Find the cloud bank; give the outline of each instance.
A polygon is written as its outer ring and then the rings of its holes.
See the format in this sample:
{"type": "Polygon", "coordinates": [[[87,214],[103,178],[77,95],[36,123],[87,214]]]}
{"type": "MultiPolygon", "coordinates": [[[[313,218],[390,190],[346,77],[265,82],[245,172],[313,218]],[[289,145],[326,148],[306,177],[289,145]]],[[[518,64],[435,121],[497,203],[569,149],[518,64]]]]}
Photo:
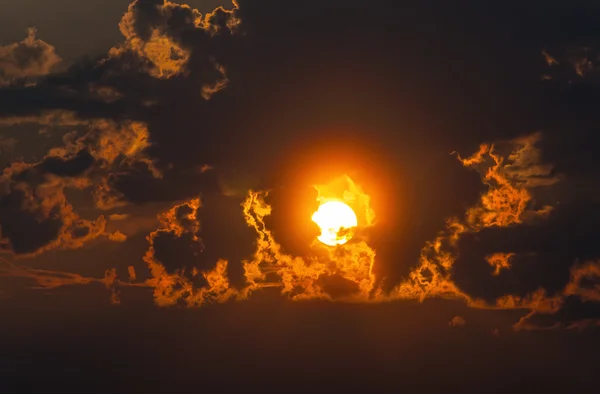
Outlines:
{"type": "MultiPolygon", "coordinates": [[[[102,57],[64,66],[52,46],[36,38],[34,29],[23,42],[0,48],[0,127],[11,134],[10,149],[18,153],[27,128],[40,128],[56,142],[31,159],[15,158],[6,163],[0,181],[0,236],[9,263],[2,274],[27,278],[48,289],[66,285],[103,283],[117,304],[121,287],[151,288],[156,305],[198,307],[207,304],[247,299],[269,288],[291,299],[370,303],[441,298],[457,300],[473,308],[523,310],[515,330],[594,327],[600,322],[600,253],[594,238],[600,222],[597,179],[600,163],[585,136],[597,125],[594,34],[580,27],[594,22],[591,16],[548,9],[546,19],[514,20],[510,28],[496,17],[509,14],[511,3],[489,13],[473,2],[470,15],[456,14],[449,5],[408,7],[384,1],[356,8],[338,1],[314,2],[236,1],[205,15],[186,5],[156,0],[135,0],[118,23],[124,39],[102,57]],[[172,207],[155,213],[161,226],[148,234],[143,267],[124,261],[123,273],[108,265],[103,279],[28,267],[27,260],[60,249],[80,249],[103,241],[128,245],[127,230],[107,230],[107,218],[127,218],[130,211],[158,203],[172,207]],[[353,241],[333,249],[318,244],[309,216],[324,198],[337,198],[352,206],[360,220],[353,241]],[[567,23],[565,37],[556,37],[554,26],[562,17],[579,23],[567,23]],[[437,28],[426,29],[421,21],[430,21],[437,28]]],[[[459,315],[449,325],[465,325],[459,315]]]]}

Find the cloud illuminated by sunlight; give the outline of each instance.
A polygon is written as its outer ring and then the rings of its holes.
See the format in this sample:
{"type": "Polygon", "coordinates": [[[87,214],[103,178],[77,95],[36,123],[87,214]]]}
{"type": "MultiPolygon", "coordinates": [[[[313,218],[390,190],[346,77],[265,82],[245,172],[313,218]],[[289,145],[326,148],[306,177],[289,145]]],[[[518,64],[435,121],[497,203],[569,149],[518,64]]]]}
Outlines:
{"type": "MultiPolygon", "coordinates": [[[[285,252],[265,224],[265,217],[271,215],[271,207],[264,201],[268,193],[250,192],[243,205],[246,221],[258,234],[255,252],[251,260],[244,263],[247,281],[251,284],[257,286],[261,283],[274,281],[281,284],[283,293],[294,299],[310,299],[314,298],[331,300],[366,301],[370,299],[375,288],[375,277],[372,271],[375,258],[375,251],[368,243],[368,239],[359,230],[351,241],[333,248],[324,245],[315,238],[311,246],[313,253],[308,256],[293,256],[285,252]],[[328,291],[334,281],[341,283],[344,290],[336,294],[328,291]]],[[[370,205],[370,198],[349,176],[341,176],[327,184],[314,186],[318,193],[317,201],[324,202],[333,200],[345,202],[356,213],[358,228],[373,226],[375,215],[370,205]]]]}

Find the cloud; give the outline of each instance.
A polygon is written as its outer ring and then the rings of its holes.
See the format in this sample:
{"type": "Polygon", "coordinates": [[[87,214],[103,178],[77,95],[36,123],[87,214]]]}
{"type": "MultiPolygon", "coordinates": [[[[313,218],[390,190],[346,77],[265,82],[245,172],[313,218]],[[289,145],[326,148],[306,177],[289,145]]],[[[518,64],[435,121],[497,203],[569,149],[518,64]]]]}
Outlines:
{"type": "Polygon", "coordinates": [[[208,171],[196,171],[215,159],[209,156],[200,164],[195,156],[181,150],[192,150],[200,146],[201,153],[216,152],[209,144],[180,144],[175,141],[195,135],[194,124],[203,124],[207,133],[218,133],[223,111],[216,112],[202,103],[196,105],[195,101],[208,99],[227,85],[225,62],[233,41],[237,40],[235,33],[238,22],[234,10],[219,8],[205,15],[187,6],[163,1],[133,1],[119,24],[126,40],[104,56],[76,63],[66,71],[50,74],[35,86],[17,87],[0,91],[0,126],[15,126],[37,124],[52,127],[89,127],[95,129],[83,136],[79,136],[62,149],[76,149],[91,143],[97,144],[93,154],[99,160],[114,160],[118,154],[129,159],[134,155],[137,167],[94,181],[97,204],[107,210],[117,207],[124,201],[171,201],[189,198],[208,188],[218,191],[219,187],[216,176],[208,171]],[[179,115],[188,111],[190,105],[195,108],[199,121],[190,121],[179,115]],[[165,176],[160,182],[155,179],[160,174],[165,176]],[[171,99],[174,93],[178,96],[176,100],[171,99]],[[141,193],[144,188],[152,192],[141,193]]]}
{"type": "MultiPolygon", "coordinates": [[[[541,138],[541,134],[537,133],[494,144],[482,144],[475,154],[465,159],[458,155],[458,159],[466,168],[474,168],[481,174],[483,183],[489,187],[474,206],[468,208],[463,219],[449,217],[445,229],[432,241],[428,242],[421,252],[420,263],[410,274],[408,280],[396,287],[391,296],[400,298],[453,297],[466,300],[473,305],[477,303],[472,297],[463,291],[453,278],[456,273],[457,256],[463,258],[465,253],[462,247],[465,238],[489,229],[500,228],[510,229],[522,223],[535,223],[539,220],[544,220],[553,209],[548,205],[540,206],[533,198],[533,194],[540,188],[550,187],[560,180],[552,174],[552,167],[541,163],[537,144],[541,138]]],[[[509,267],[508,259],[509,254],[491,254],[484,256],[489,264],[497,269],[509,267]]]]}
{"type": "Polygon", "coordinates": [[[132,266],[128,266],[128,272],[131,283],[135,281],[137,276],[136,277],[136,272],[134,267],[132,266]]]}
{"type": "Polygon", "coordinates": [[[117,286],[117,276],[116,269],[113,268],[105,271],[104,282],[105,287],[110,291],[111,295],[110,300],[113,305],[120,304],[120,295],[119,290],[117,286]]]}
{"type": "Polygon", "coordinates": [[[127,239],[126,235],[119,231],[114,232],[109,234],[109,239],[112,241],[119,242],[123,242],[127,240],[127,239]]]}
{"type": "Polygon", "coordinates": [[[73,206],[67,200],[64,193],[65,183],[56,173],[75,175],[90,164],[85,153],[70,160],[45,160],[36,165],[21,164],[20,166],[14,165],[5,170],[0,181],[2,192],[0,196],[0,218],[2,238],[5,242],[4,249],[8,249],[18,255],[29,255],[38,254],[51,249],[60,248],[72,249],[81,247],[86,242],[105,234],[106,221],[102,215],[93,221],[80,218],[73,210],[73,206]],[[28,179],[35,184],[27,183],[28,179]]]}
{"type": "Polygon", "coordinates": [[[542,53],[548,65],[548,73],[544,75],[544,79],[556,79],[570,83],[579,83],[584,81],[587,83],[597,83],[600,79],[599,67],[600,63],[600,54],[596,46],[579,46],[571,45],[571,46],[553,49],[554,56],[545,50],[542,53]]]}
{"type": "Polygon", "coordinates": [[[510,260],[514,257],[514,253],[496,253],[486,257],[487,262],[491,265],[494,269],[493,275],[499,275],[502,269],[510,269],[511,265],[510,260]]]}
{"type": "Polygon", "coordinates": [[[356,212],[359,221],[359,232],[354,237],[352,241],[333,249],[325,247],[313,238],[311,246],[311,254],[307,256],[295,256],[285,251],[266,224],[266,220],[271,214],[271,206],[265,201],[269,194],[251,191],[243,204],[244,214],[247,224],[257,232],[256,250],[252,258],[244,262],[245,276],[251,287],[259,287],[266,284],[282,286],[282,293],[295,300],[308,299],[319,299],[357,301],[368,301],[377,290],[375,286],[375,276],[372,270],[375,260],[375,251],[368,245],[368,235],[360,230],[373,225],[375,214],[370,205],[369,196],[348,176],[344,175],[326,184],[313,186],[317,192],[315,202],[321,202],[334,198],[345,202],[356,212]]]}
{"type": "Polygon", "coordinates": [[[449,323],[449,326],[452,327],[462,327],[466,325],[466,321],[463,317],[459,316],[454,316],[449,323]]]}
{"type": "MultiPolygon", "coordinates": [[[[452,4],[435,7],[378,2],[362,7],[335,0],[323,2],[240,1],[205,15],[188,6],[160,0],[133,0],[118,25],[124,39],[103,56],[75,64],[67,70],[45,75],[35,86],[13,86],[0,90],[0,125],[17,129],[39,124],[52,133],[69,127],[61,142],[36,161],[17,160],[3,172],[0,202],[0,226],[5,248],[21,256],[58,248],[75,248],[100,237],[121,242],[138,232],[150,231],[145,259],[151,280],[137,266],[128,271],[130,282],[152,287],[157,305],[190,307],[248,297],[265,287],[275,287],[292,300],[319,299],[353,302],[383,302],[437,298],[457,299],[474,308],[523,310],[523,316],[514,329],[593,326],[599,252],[593,237],[598,224],[597,151],[587,137],[598,122],[592,95],[538,80],[542,72],[566,69],[581,84],[593,82],[596,55],[592,47],[569,52],[554,26],[563,14],[550,10],[534,21],[505,20],[494,15],[507,15],[506,3],[489,8],[474,4],[469,13],[457,12],[452,4]],[[309,218],[315,207],[327,198],[343,199],[356,210],[361,224],[353,241],[335,250],[316,243],[309,218]],[[246,256],[244,241],[225,239],[224,233],[240,234],[233,219],[245,220],[256,241],[246,256]],[[156,219],[132,213],[132,207],[163,201],[173,207],[156,219]],[[92,197],[92,205],[79,213],[69,193],[82,190],[92,197]],[[215,221],[225,230],[208,233],[215,221]],[[546,45],[547,37],[555,38],[556,46],[546,45]],[[517,42],[504,37],[526,36],[517,42]]],[[[119,283],[110,267],[103,282],[116,295],[119,283]]],[[[576,25],[566,27],[566,36],[579,32],[576,25]]]]}
{"type": "Polygon", "coordinates": [[[191,83],[200,82],[199,95],[207,99],[227,85],[226,70],[219,62],[218,52],[214,52],[212,47],[201,44],[218,36],[226,37],[232,34],[239,22],[235,15],[235,10],[227,10],[221,7],[204,16],[197,10],[186,5],[160,0],[136,0],[131,3],[119,25],[126,42],[110,50],[110,56],[117,57],[128,51],[133,52],[150,64],[148,71],[151,76],[158,78],[170,78],[184,74],[188,77],[191,83]],[[201,50],[205,52],[200,56],[196,53],[201,50]]]}
{"type": "MultiPolygon", "coordinates": [[[[5,247],[18,255],[31,255],[58,248],[70,249],[79,248],[88,242],[102,236],[110,240],[121,242],[127,238],[119,231],[108,233],[106,229],[106,218],[101,215],[94,220],[82,219],[64,194],[67,189],[83,190],[91,188],[96,208],[108,210],[125,204],[119,191],[110,182],[117,171],[122,171],[142,163],[154,177],[162,176],[143,152],[149,147],[147,128],[142,123],[126,121],[122,123],[101,119],[84,122],[69,114],[59,113],[41,115],[36,121],[40,124],[51,124],[55,126],[84,126],[84,132],[71,132],[63,135],[63,144],[50,149],[44,158],[36,163],[14,162],[4,171],[0,180],[2,191],[0,198],[0,226],[2,237],[6,242],[5,247]]],[[[26,120],[34,123],[35,118],[26,120]]]]}
{"type": "Polygon", "coordinates": [[[120,281],[117,275],[117,270],[113,268],[106,270],[102,278],[89,277],[74,273],[37,269],[18,264],[12,263],[5,260],[0,260],[0,277],[19,278],[25,279],[31,281],[26,287],[33,290],[50,290],[72,286],[87,286],[93,284],[99,284],[104,286],[110,293],[110,302],[114,305],[120,304],[120,291],[122,287],[129,287],[144,288],[149,286],[143,283],[132,283],[135,279],[131,279],[129,283],[120,281]]]}
{"type": "Polygon", "coordinates": [[[20,42],[0,47],[0,86],[7,85],[16,81],[26,79],[30,82],[35,81],[35,79],[49,74],[62,62],[61,58],[56,52],[53,46],[41,40],[36,37],[36,29],[30,28],[28,31],[28,37],[20,42]]]}
{"type": "Polygon", "coordinates": [[[588,282],[597,278],[597,263],[576,264],[578,258],[585,259],[594,258],[599,252],[592,241],[594,230],[598,225],[594,207],[586,206],[575,207],[566,203],[555,207],[541,204],[535,197],[542,197],[551,188],[556,188],[560,181],[550,165],[543,164],[537,145],[542,137],[539,133],[502,143],[509,147],[502,155],[495,144],[484,144],[475,155],[465,159],[458,157],[465,166],[475,168],[483,175],[482,179],[489,187],[475,206],[467,209],[464,220],[450,219],[444,232],[423,249],[420,264],[410,275],[409,279],[397,287],[390,297],[409,298],[443,297],[463,299],[471,307],[490,309],[521,309],[530,311],[514,326],[515,330],[550,329],[576,324],[582,316],[573,311],[572,302],[588,302],[588,308],[596,308],[590,304],[597,301],[598,289],[588,282]],[[541,316],[548,321],[542,324],[536,320],[541,316]],[[565,237],[564,230],[570,228],[571,234],[565,237]],[[587,220],[582,220],[582,212],[587,212],[587,220]],[[584,277],[587,285],[583,287],[584,277]]]}
{"type": "Polygon", "coordinates": [[[87,120],[78,118],[74,112],[63,110],[42,111],[39,115],[17,116],[12,117],[10,116],[0,118],[0,126],[11,126],[27,124],[37,124],[41,126],[78,126],[88,124],[87,120]]]}
{"type": "Polygon", "coordinates": [[[198,198],[185,203],[177,205],[167,212],[159,216],[162,227],[152,233],[147,237],[150,247],[144,257],[152,276],[147,282],[150,286],[154,287],[154,298],[157,305],[161,306],[184,305],[190,307],[195,307],[212,302],[222,302],[244,296],[235,289],[231,288],[227,276],[227,261],[204,262],[199,258],[204,246],[198,235],[200,224],[197,218],[198,210],[201,204],[198,198]]]}
{"type": "Polygon", "coordinates": [[[541,307],[539,303],[531,306],[531,312],[514,325],[514,330],[546,330],[562,328],[582,330],[599,325],[598,316],[600,312],[600,264],[596,261],[581,264],[574,264],[570,270],[570,279],[562,291],[558,293],[553,297],[549,296],[540,299],[541,305],[551,305],[550,309],[541,307]]]}
{"type": "Polygon", "coordinates": [[[550,186],[558,182],[559,178],[552,173],[552,165],[540,163],[540,154],[536,145],[541,138],[541,133],[535,133],[528,136],[518,138],[503,144],[508,146],[508,154],[504,156],[496,150],[496,145],[483,144],[476,154],[468,158],[462,159],[459,155],[459,160],[467,167],[476,168],[482,175],[484,183],[488,185],[489,191],[481,197],[481,203],[467,211],[467,221],[469,225],[477,228],[498,226],[503,227],[520,223],[525,220],[532,220],[536,217],[547,215],[552,208],[548,206],[535,208],[530,207],[532,202],[531,189],[542,186],[550,186]]]}
{"type": "MultiPolygon", "coordinates": [[[[244,299],[258,289],[268,287],[281,287],[281,293],[295,300],[310,299],[323,299],[357,301],[368,301],[375,290],[375,277],[372,271],[375,253],[367,244],[367,233],[357,233],[353,241],[334,250],[325,247],[314,240],[312,246],[313,256],[294,256],[284,251],[266,225],[266,218],[271,214],[271,208],[266,201],[268,193],[250,192],[242,205],[246,223],[257,233],[254,255],[242,262],[245,282],[241,288],[236,289],[231,286],[227,274],[228,261],[203,261],[201,257],[204,247],[199,235],[200,224],[198,211],[202,205],[198,198],[176,206],[158,218],[163,226],[149,235],[150,248],[144,258],[153,276],[149,281],[155,288],[155,302],[162,306],[182,304],[188,306],[199,306],[208,302],[221,302],[231,299],[244,299]]],[[[335,197],[341,198],[356,210],[362,228],[374,225],[375,215],[369,203],[369,198],[360,187],[347,176],[343,176],[328,183],[315,186],[316,202],[335,197]]]]}
{"type": "Polygon", "coordinates": [[[0,267],[0,275],[16,278],[28,278],[33,280],[35,284],[33,288],[38,289],[54,289],[60,287],[72,285],[85,285],[99,281],[98,279],[90,278],[75,274],[45,270],[39,270],[17,265],[4,261],[2,261],[2,265],[0,267]]]}

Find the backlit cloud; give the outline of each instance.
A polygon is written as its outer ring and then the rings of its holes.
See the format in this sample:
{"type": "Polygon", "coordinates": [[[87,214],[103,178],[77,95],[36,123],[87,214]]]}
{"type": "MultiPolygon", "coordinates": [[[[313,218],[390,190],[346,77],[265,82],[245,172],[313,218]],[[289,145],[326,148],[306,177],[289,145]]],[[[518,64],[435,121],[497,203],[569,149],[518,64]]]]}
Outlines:
{"type": "Polygon", "coordinates": [[[313,252],[311,256],[293,256],[284,251],[264,221],[271,213],[271,208],[265,200],[266,194],[251,191],[243,205],[247,224],[257,232],[256,251],[252,259],[245,262],[244,267],[248,281],[253,286],[259,286],[261,282],[277,281],[282,287],[282,293],[294,299],[316,299],[368,301],[375,290],[375,276],[372,271],[375,260],[375,251],[368,245],[368,237],[359,231],[374,224],[375,215],[369,203],[369,196],[350,178],[344,175],[328,184],[315,186],[317,193],[317,201],[323,202],[333,198],[344,202],[356,211],[359,221],[358,231],[351,242],[332,249],[324,246],[314,239],[311,248],[313,252]]]}
{"type": "Polygon", "coordinates": [[[227,276],[227,261],[221,260],[208,267],[199,266],[197,258],[202,251],[203,245],[198,235],[200,223],[197,218],[197,211],[200,207],[200,199],[195,199],[176,206],[159,217],[162,227],[148,235],[150,246],[144,257],[153,278],[147,282],[154,287],[154,297],[156,304],[160,306],[183,305],[190,307],[202,305],[209,302],[222,302],[242,296],[239,292],[231,288],[227,276]]]}
{"type": "MultiPolygon", "coordinates": [[[[187,5],[161,0],[134,0],[118,23],[123,39],[102,56],[75,63],[68,69],[57,70],[60,60],[53,47],[36,38],[33,30],[25,41],[0,48],[0,85],[11,85],[0,89],[0,126],[8,135],[0,140],[0,149],[12,152],[0,179],[0,246],[11,257],[32,257],[57,249],[82,249],[86,244],[102,242],[125,249],[145,235],[148,248],[138,261],[103,262],[103,278],[29,268],[15,260],[2,273],[35,281],[37,288],[51,289],[68,285],[103,284],[117,305],[122,287],[151,288],[155,304],[162,307],[191,307],[248,299],[267,289],[293,301],[316,300],[357,303],[421,301],[434,298],[450,299],[477,309],[522,311],[514,330],[595,327],[598,323],[600,248],[595,238],[599,220],[596,150],[583,140],[596,117],[582,102],[594,97],[548,80],[593,83],[598,58],[592,47],[543,47],[536,31],[518,59],[490,49],[497,38],[484,23],[473,23],[465,14],[431,24],[445,34],[436,35],[413,20],[412,10],[384,13],[376,4],[358,12],[350,7],[321,7],[319,2],[238,1],[205,14],[187,5]],[[359,222],[350,241],[333,248],[320,243],[311,216],[321,203],[338,200],[352,208],[359,222]],[[449,59],[447,52],[421,48],[447,48],[447,32],[460,43],[475,35],[482,40],[453,54],[452,67],[439,67],[449,59]],[[400,48],[390,45],[390,36],[378,34],[401,25],[415,34],[395,33],[406,43],[400,48]],[[35,127],[39,139],[22,158],[16,153],[35,127]],[[513,84],[519,96],[506,93],[513,84]]],[[[456,315],[448,325],[465,326],[465,318],[456,315]]]]}
{"type": "Polygon", "coordinates": [[[462,327],[466,325],[466,321],[463,317],[459,316],[454,316],[449,323],[449,326],[452,327],[462,327]]]}
{"type": "Polygon", "coordinates": [[[0,86],[9,84],[16,81],[25,79],[29,82],[35,82],[35,79],[46,75],[53,71],[56,66],[61,63],[62,59],[56,52],[53,46],[41,40],[36,37],[36,29],[30,28],[28,31],[28,36],[22,42],[0,47],[0,86]]]}
{"type": "Polygon", "coordinates": [[[204,46],[202,41],[216,40],[215,36],[226,36],[232,34],[239,22],[234,11],[218,8],[211,13],[203,15],[197,10],[185,5],[162,0],[137,0],[132,2],[119,24],[119,28],[125,39],[124,43],[110,50],[110,56],[118,57],[130,50],[148,62],[150,75],[157,78],[170,78],[183,74],[190,78],[205,81],[198,93],[206,99],[227,85],[226,69],[219,61],[217,53],[199,58],[196,54],[197,50],[211,51],[210,47],[204,46]]]}

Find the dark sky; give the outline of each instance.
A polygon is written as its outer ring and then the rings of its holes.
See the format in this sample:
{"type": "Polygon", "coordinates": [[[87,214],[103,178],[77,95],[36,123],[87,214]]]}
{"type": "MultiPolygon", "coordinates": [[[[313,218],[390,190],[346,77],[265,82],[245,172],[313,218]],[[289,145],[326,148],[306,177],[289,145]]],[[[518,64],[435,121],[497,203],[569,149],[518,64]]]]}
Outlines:
{"type": "Polygon", "coordinates": [[[600,6],[591,1],[463,1],[239,0],[234,3],[196,0],[187,5],[154,0],[66,1],[10,0],[0,3],[0,293],[0,393],[48,391],[104,393],[139,392],[347,392],[574,392],[596,388],[600,361],[600,166],[597,131],[600,124],[600,6]],[[315,240],[320,231],[311,218],[321,201],[342,200],[354,209],[359,222],[349,243],[331,248],[315,240]]]}

